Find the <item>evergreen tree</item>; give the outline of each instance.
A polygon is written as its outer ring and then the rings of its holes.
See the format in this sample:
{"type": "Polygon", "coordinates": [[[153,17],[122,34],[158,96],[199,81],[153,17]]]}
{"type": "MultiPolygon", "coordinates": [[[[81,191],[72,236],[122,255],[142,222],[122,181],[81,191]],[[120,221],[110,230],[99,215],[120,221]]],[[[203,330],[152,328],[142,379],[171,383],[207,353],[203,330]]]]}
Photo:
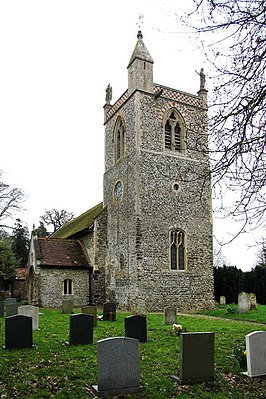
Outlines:
{"type": "Polygon", "coordinates": [[[14,281],[15,275],[15,271],[17,266],[17,261],[14,255],[11,247],[11,243],[7,240],[2,238],[0,238],[0,290],[4,290],[5,288],[5,283],[9,281],[10,282],[14,281]]]}
{"type": "Polygon", "coordinates": [[[26,267],[27,265],[29,249],[30,241],[29,236],[29,232],[27,226],[23,226],[20,219],[16,219],[16,222],[15,227],[12,234],[12,249],[15,256],[17,260],[19,267],[26,267]]]}

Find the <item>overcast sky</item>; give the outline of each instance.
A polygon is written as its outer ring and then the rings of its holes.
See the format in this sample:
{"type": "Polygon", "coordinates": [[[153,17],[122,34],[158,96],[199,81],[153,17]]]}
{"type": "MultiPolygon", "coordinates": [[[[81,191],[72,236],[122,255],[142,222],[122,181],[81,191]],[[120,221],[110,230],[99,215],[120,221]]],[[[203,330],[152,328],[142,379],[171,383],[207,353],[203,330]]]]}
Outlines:
{"type": "MultiPolygon", "coordinates": [[[[122,0],[99,0],[95,2],[87,0],[0,0],[0,122],[1,146],[0,168],[4,173],[3,180],[12,186],[20,187],[26,193],[25,212],[19,216],[26,223],[31,231],[33,223],[38,226],[40,216],[48,209],[55,208],[74,212],[76,216],[102,201],[102,179],[104,168],[104,145],[103,109],[106,88],[109,82],[113,89],[113,103],[127,88],[127,66],[137,40],[139,15],[144,15],[140,22],[145,44],[154,60],[154,82],[195,94],[199,89],[199,77],[195,71],[204,66],[208,78],[207,64],[193,37],[184,31],[179,20],[191,0],[168,1],[154,0],[137,0],[133,2],[122,0]]],[[[254,245],[254,236],[250,233],[223,249],[223,253],[231,264],[246,270],[254,266],[258,249],[247,245],[254,245]]],[[[237,226],[228,221],[222,223],[215,221],[215,235],[221,240],[226,240],[237,226]]]]}

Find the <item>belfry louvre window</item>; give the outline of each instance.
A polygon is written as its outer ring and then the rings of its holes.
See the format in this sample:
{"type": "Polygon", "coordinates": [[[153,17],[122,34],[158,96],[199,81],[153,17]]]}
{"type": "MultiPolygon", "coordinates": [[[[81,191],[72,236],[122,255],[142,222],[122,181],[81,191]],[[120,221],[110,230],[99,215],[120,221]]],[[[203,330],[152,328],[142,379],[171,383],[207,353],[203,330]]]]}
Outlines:
{"type": "Polygon", "coordinates": [[[63,294],[66,295],[72,295],[73,293],[73,281],[70,279],[65,279],[63,282],[63,294]]]}
{"type": "Polygon", "coordinates": [[[183,231],[181,230],[173,230],[175,231],[171,231],[170,238],[170,248],[171,260],[170,258],[171,266],[171,270],[177,270],[181,271],[185,270],[185,235],[183,231]]]}
{"type": "Polygon", "coordinates": [[[121,117],[119,117],[116,123],[114,136],[115,152],[115,162],[117,162],[124,156],[125,146],[125,129],[123,121],[121,117]]]}
{"type": "Polygon", "coordinates": [[[173,111],[170,115],[166,121],[164,126],[165,144],[165,149],[173,151],[181,151],[181,129],[180,124],[178,120],[177,114],[173,111]]]}

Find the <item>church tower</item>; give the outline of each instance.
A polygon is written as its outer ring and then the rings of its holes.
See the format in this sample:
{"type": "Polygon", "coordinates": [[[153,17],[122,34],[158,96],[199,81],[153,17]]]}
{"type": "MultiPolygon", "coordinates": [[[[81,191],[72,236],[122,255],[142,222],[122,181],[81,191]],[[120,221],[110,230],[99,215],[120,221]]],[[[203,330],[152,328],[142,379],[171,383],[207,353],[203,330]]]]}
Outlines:
{"type": "Polygon", "coordinates": [[[153,60],[143,41],[142,33],[139,31],[137,42],[128,65],[128,88],[115,103],[111,105],[112,96],[110,84],[106,91],[106,103],[104,107],[105,121],[105,162],[104,185],[104,205],[107,210],[107,238],[105,262],[105,283],[107,300],[116,301],[121,309],[133,309],[138,301],[144,301],[147,310],[161,310],[168,305],[175,305],[179,311],[203,308],[213,306],[212,233],[212,214],[210,177],[208,153],[207,92],[204,86],[204,76],[202,72],[200,89],[197,95],[185,93],[153,82],[153,60]]]}

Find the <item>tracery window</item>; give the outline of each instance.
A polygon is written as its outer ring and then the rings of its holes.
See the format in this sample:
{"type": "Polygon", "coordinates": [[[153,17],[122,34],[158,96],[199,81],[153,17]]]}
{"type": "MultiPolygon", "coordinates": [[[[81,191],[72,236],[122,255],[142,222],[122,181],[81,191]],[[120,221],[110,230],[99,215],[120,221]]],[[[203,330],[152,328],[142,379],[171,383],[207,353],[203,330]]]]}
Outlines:
{"type": "Polygon", "coordinates": [[[117,162],[124,156],[125,148],[125,127],[123,121],[121,117],[119,117],[116,123],[114,136],[115,152],[115,162],[117,162]]]}
{"type": "Polygon", "coordinates": [[[65,279],[63,282],[63,294],[66,295],[72,295],[73,293],[73,281],[70,279],[65,279]]]}
{"type": "Polygon", "coordinates": [[[185,235],[183,231],[181,230],[172,230],[170,234],[170,258],[171,270],[175,270],[184,271],[185,269],[185,265],[186,261],[185,256],[185,235]]]}
{"type": "Polygon", "coordinates": [[[165,148],[166,150],[175,151],[182,151],[184,148],[184,129],[182,129],[182,124],[180,118],[178,114],[175,110],[172,110],[166,120],[164,124],[164,142],[165,148]]]}

